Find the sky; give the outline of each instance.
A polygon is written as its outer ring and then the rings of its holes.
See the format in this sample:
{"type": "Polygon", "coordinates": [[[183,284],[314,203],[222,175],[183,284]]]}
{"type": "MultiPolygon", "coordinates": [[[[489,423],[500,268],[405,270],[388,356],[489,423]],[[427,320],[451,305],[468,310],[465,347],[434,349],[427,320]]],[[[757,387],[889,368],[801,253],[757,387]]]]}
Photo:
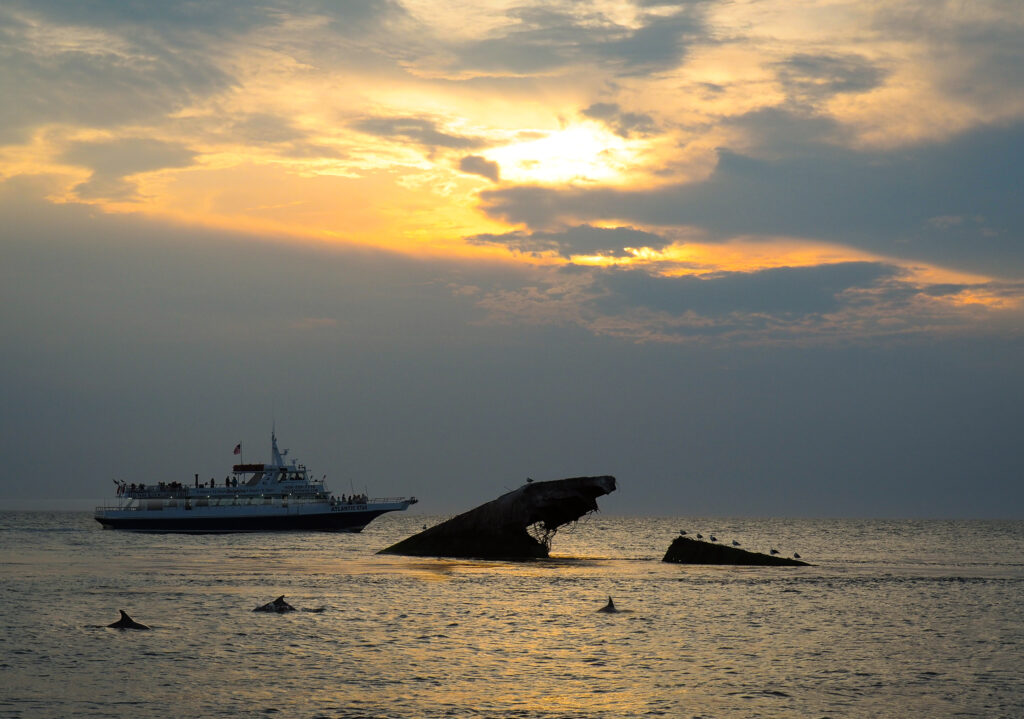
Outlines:
{"type": "Polygon", "coordinates": [[[111,479],[151,483],[227,474],[238,442],[247,461],[268,461],[270,432],[336,491],[418,496],[417,512],[440,515],[463,511],[532,479],[613,473],[620,489],[599,503],[612,515],[1024,518],[1024,18],[1018,1],[745,0],[541,2],[400,0],[151,3],[120,0],[6,0],[0,7],[0,448],[5,459],[0,508],[86,508],[113,497],[111,479]]]}

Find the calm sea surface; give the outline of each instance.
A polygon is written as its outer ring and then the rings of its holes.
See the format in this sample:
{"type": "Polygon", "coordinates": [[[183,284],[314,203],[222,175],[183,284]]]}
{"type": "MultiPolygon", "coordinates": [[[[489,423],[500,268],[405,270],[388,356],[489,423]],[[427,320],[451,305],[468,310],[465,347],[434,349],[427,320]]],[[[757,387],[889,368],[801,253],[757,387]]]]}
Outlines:
{"type": "Polygon", "coordinates": [[[360,534],[151,535],[101,530],[89,513],[0,513],[0,717],[492,717],[521,719],[563,717],[1024,717],[1024,522],[960,521],[745,520],[592,516],[554,538],[553,560],[515,563],[378,556],[375,552],[436,520],[419,515],[386,514],[360,534]],[[697,567],[662,564],[661,557],[680,529],[710,533],[755,550],[797,551],[816,566],[804,568],[697,567]],[[106,629],[120,608],[153,628],[148,633],[106,629]],[[250,611],[282,594],[301,611],[277,616],[250,611]],[[596,613],[610,594],[622,613],[596,613]]]}

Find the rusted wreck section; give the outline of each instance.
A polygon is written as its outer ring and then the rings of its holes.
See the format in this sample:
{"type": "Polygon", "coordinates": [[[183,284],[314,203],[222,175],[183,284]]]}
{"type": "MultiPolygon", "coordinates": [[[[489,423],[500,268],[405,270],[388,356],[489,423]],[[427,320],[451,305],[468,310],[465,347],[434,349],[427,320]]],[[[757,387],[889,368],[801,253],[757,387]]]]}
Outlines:
{"type": "Polygon", "coordinates": [[[769,566],[811,566],[807,563],[796,559],[748,551],[738,548],[705,541],[700,541],[684,537],[677,537],[671,544],[662,561],[664,562],[688,564],[769,566]]]}
{"type": "Polygon", "coordinates": [[[384,549],[380,553],[420,556],[437,556],[463,558],[512,559],[544,558],[549,556],[551,540],[558,528],[598,509],[596,498],[614,491],[617,485],[613,476],[597,476],[528,483],[517,489],[384,549]]]}

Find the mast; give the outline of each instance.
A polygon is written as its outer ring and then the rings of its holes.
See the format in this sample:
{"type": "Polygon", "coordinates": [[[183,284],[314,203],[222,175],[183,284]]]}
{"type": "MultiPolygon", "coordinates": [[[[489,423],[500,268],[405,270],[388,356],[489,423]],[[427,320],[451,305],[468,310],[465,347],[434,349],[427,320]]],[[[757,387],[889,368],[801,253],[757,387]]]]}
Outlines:
{"type": "Polygon", "coordinates": [[[271,459],[272,466],[282,468],[285,466],[283,458],[278,448],[275,431],[272,428],[272,461],[271,459]]]}

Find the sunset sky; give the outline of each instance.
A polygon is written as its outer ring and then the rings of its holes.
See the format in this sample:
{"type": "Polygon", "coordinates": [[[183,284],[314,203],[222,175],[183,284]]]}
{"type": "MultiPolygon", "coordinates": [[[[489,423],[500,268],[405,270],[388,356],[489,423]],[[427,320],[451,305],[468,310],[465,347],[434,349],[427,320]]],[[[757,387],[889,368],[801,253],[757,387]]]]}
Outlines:
{"type": "Polygon", "coordinates": [[[269,429],[336,489],[419,495],[421,512],[442,514],[467,508],[533,478],[615,473],[621,489],[601,503],[605,512],[679,515],[1024,517],[1024,17],[1019,0],[587,2],[181,2],[7,0],[0,7],[0,252],[4,472],[0,507],[88,505],[111,494],[111,478],[150,482],[226,474],[239,441],[253,461],[269,458],[269,429]]]}

